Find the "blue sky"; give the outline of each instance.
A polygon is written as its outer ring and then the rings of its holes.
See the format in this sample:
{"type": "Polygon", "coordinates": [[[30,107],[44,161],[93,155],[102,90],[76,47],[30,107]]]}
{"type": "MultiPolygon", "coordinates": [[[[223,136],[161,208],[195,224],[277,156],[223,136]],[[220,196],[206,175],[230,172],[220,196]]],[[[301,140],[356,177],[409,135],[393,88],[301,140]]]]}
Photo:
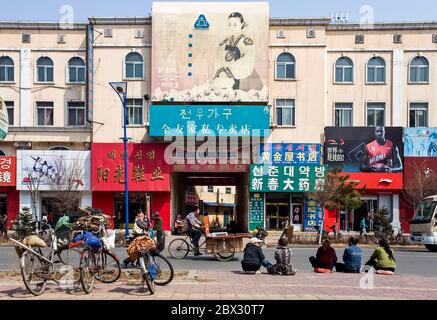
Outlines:
{"type": "MultiPolygon", "coordinates": [[[[437,1],[428,0],[304,0],[270,0],[270,17],[328,17],[331,12],[348,12],[350,21],[359,22],[362,17],[360,10],[363,5],[370,5],[373,9],[375,22],[388,21],[422,21],[437,20],[437,1]]],[[[149,14],[151,7],[152,0],[24,0],[15,0],[9,1],[3,0],[2,7],[0,11],[0,20],[14,20],[57,22],[63,17],[59,10],[65,5],[71,6],[74,10],[74,21],[83,22],[90,16],[145,16],[149,14]]],[[[207,1],[192,1],[200,4],[207,1]]]]}

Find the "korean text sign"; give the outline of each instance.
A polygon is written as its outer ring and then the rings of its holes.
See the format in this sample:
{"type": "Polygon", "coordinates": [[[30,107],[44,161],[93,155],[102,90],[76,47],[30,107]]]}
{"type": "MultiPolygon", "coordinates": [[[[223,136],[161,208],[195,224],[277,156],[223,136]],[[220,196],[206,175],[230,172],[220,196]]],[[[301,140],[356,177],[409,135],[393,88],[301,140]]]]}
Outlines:
{"type": "MultiPolygon", "coordinates": [[[[169,176],[170,168],[164,159],[164,151],[167,145],[163,144],[155,144],[128,144],[128,179],[130,191],[170,191],[170,181],[169,176]]],[[[93,143],[91,149],[91,173],[92,191],[124,191],[125,176],[124,173],[124,147],[122,143],[93,143]]]]}
{"type": "Polygon", "coordinates": [[[249,106],[219,105],[152,105],[150,108],[150,136],[247,136],[261,136],[268,135],[270,131],[270,110],[269,106],[261,106],[253,105],[249,106]]]}
{"type": "Polygon", "coordinates": [[[16,157],[1,156],[0,159],[0,186],[15,186],[16,184],[16,157]]]}
{"type": "Polygon", "coordinates": [[[279,164],[306,165],[322,165],[322,148],[320,144],[306,144],[284,143],[279,143],[275,144],[259,144],[258,160],[258,164],[266,163],[279,164]]]}
{"type": "Polygon", "coordinates": [[[322,182],[327,172],[327,167],[323,166],[303,165],[299,166],[295,165],[250,165],[250,192],[314,192],[316,184],[322,182]]]}

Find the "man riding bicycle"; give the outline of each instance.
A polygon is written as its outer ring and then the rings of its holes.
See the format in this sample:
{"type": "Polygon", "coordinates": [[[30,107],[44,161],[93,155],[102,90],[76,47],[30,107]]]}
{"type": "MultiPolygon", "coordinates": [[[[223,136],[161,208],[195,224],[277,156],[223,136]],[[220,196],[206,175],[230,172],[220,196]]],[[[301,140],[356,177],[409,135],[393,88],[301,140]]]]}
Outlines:
{"type": "Polygon", "coordinates": [[[202,233],[200,230],[202,229],[202,222],[197,219],[197,215],[198,216],[200,212],[199,207],[195,206],[192,212],[191,212],[186,216],[185,221],[185,222],[187,226],[187,233],[190,237],[193,245],[195,249],[194,255],[197,256],[202,255],[199,250],[199,241],[201,237],[202,233]]]}

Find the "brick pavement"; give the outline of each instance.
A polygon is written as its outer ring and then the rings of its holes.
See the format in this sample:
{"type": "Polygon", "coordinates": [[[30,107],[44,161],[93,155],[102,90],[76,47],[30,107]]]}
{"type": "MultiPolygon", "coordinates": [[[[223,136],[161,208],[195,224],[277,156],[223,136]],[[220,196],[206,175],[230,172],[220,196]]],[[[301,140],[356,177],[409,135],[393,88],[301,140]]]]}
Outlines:
{"type": "Polygon", "coordinates": [[[162,287],[157,286],[155,295],[151,296],[147,293],[139,293],[139,280],[125,279],[112,284],[104,284],[96,282],[95,289],[91,294],[87,295],[81,290],[69,292],[54,284],[49,284],[45,295],[34,297],[24,292],[24,286],[19,276],[0,278],[0,300],[36,299],[97,300],[136,300],[140,299],[175,300],[264,300],[268,299],[283,300],[313,300],[317,299],[354,300],[370,299],[375,300],[417,299],[424,300],[437,300],[437,278],[405,275],[386,276],[380,275],[373,275],[373,288],[367,287],[372,284],[372,280],[366,281],[365,274],[343,274],[339,273],[319,274],[304,272],[299,272],[294,276],[274,276],[266,274],[256,275],[236,272],[198,271],[191,271],[177,276],[169,285],[162,287]],[[360,282],[366,286],[360,288],[360,282]]]}

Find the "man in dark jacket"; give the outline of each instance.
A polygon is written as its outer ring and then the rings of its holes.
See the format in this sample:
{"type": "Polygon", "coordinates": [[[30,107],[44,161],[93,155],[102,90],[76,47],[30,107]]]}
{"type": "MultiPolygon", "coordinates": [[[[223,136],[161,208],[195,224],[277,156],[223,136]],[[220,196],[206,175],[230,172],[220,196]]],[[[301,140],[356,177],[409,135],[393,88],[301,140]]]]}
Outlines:
{"type": "Polygon", "coordinates": [[[335,266],[337,272],[354,273],[360,273],[362,256],[362,249],[357,246],[358,240],[352,237],[349,240],[349,247],[344,250],[343,259],[344,263],[336,263],[335,266]]]}
{"type": "Polygon", "coordinates": [[[153,229],[156,233],[157,239],[157,244],[159,251],[163,251],[165,247],[165,235],[163,231],[163,222],[160,216],[159,217],[159,212],[156,212],[151,216],[151,220],[154,221],[153,229]]]}
{"type": "Polygon", "coordinates": [[[263,266],[269,271],[273,265],[266,260],[261,248],[263,241],[255,237],[252,237],[247,245],[244,250],[244,257],[241,263],[243,270],[247,272],[255,271],[257,275],[261,273],[259,269],[263,266]]]}
{"type": "Polygon", "coordinates": [[[313,256],[309,258],[310,263],[312,264],[313,268],[320,268],[332,270],[337,260],[335,249],[331,247],[331,242],[327,239],[326,239],[318,250],[315,258],[314,256],[313,256]]]}

